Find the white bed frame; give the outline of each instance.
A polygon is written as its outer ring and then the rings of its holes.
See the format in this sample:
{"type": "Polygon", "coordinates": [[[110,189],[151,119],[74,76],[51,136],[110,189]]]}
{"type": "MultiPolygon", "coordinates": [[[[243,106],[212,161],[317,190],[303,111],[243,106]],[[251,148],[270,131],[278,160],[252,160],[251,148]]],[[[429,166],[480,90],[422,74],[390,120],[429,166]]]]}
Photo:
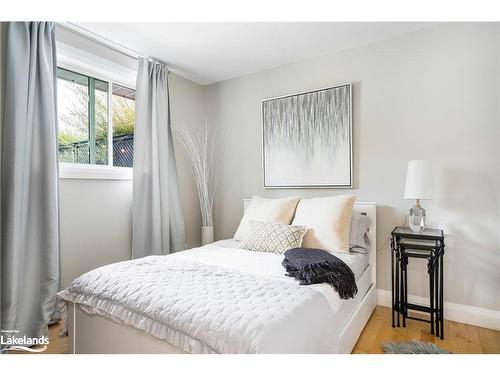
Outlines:
{"type": "MultiPolygon", "coordinates": [[[[180,354],[185,352],[178,348],[137,329],[114,321],[99,315],[88,315],[80,307],[68,302],[68,319],[69,353],[80,354],[154,354],[159,353],[180,354]]],[[[356,202],[354,206],[354,212],[365,214],[373,220],[369,232],[371,248],[369,252],[369,262],[372,274],[372,284],[354,311],[341,330],[336,340],[337,353],[346,354],[351,352],[376,305],[376,204],[372,202],[356,202]]],[[[244,199],[244,208],[245,210],[250,200],[244,199]]]]}

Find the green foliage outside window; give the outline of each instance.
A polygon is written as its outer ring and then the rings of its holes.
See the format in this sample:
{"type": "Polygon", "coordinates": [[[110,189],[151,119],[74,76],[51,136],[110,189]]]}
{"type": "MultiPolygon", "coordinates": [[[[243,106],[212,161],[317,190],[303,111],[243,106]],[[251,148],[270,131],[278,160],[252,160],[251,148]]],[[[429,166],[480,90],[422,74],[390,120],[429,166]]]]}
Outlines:
{"type": "Polygon", "coordinates": [[[65,69],[58,68],[58,107],[59,129],[58,137],[59,145],[59,160],[63,162],[122,166],[131,168],[133,160],[133,138],[135,119],[135,94],[134,90],[115,84],[111,85],[107,82],[65,69]],[[112,95],[112,104],[111,113],[112,139],[108,139],[108,95],[112,95]],[[108,160],[109,154],[108,149],[111,148],[112,160],[108,160]]]}
{"type": "MultiPolygon", "coordinates": [[[[88,114],[87,107],[87,87],[78,85],[68,85],[68,90],[73,90],[78,101],[71,109],[65,113],[61,114],[61,119],[70,126],[72,130],[60,129],[59,134],[59,143],[62,144],[74,143],[82,140],[77,133],[88,134],[88,123],[87,118],[88,114]]],[[[113,136],[130,134],[134,134],[135,112],[135,103],[133,100],[113,95],[113,109],[112,113],[113,131],[113,136]]],[[[107,139],[107,104],[104,97],[96,95],[95,103],[96,107],[96,141],[107,139]]]]}

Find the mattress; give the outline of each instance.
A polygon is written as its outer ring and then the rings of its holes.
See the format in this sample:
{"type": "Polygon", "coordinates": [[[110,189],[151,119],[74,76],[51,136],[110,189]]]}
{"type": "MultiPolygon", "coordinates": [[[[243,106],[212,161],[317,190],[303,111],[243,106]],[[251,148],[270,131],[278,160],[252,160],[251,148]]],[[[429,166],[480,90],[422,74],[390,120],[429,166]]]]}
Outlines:
{"type": "Polygon", "coordinates": [[[349,265],[355,274],[358,292],[354,299],[342,300],[331,286],[325,284],[301,286],[292,278],[285,276],[281,263],[283,255],[243,250],[238,248],[238,243],[228,240],[166,256],[154,256],[108,265],[89,272],[76,279],[68,289],[58,294],[65,299],[79,305],[88,313],[101,315],[126,325],[130,325],[191,353],[336,353],[335,340],[341,335],[342,329],[371,285],[371,270],[365,254],[337,254],[341,259],[349,265]]]}

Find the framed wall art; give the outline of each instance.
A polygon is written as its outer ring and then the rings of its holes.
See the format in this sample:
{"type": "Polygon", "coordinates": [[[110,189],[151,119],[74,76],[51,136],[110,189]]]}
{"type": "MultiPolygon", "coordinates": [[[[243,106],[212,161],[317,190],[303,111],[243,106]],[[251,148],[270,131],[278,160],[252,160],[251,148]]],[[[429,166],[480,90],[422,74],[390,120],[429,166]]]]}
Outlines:
{"type": "Polygon", "coordinates": [[[352,188],[352,88],[351,83],[268,99],[262,100],[263,155],[264,188],[352,188]]]}

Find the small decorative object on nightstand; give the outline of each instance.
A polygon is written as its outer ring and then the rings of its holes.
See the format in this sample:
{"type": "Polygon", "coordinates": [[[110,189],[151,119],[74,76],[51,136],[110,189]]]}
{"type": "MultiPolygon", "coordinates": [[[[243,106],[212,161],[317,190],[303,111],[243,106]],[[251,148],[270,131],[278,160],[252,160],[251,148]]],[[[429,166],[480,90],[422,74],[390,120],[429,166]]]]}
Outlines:
{"type": "Polygon", "coordinates": [[[416,199],[415,206],[410,209],[409,218],[409,228],[416,232],[421,232],[426,227],[426,211],[420,204],[420,200],[432,198],[432,169],[430,163],[424,160],[409,160],[408,165],[404,197],[406,199],[416,199]]]}
{"type": "Polygon", "coordinates": [[[397,313],[397,326],[400,327],[400,316],[402,316],[402,325],[406,327],[406,319],[414,319],[431,323],[431,333],[444,340],[444,316],[443,277],[444,269],[443,265],[444,247],[444,234],[442,230],[427,228],[420,232],[415,232],[409,228],[398,226],[392,232],[391,247],[392,275],[392,326],[395,327],[395,313],[397,313]],[[429,276],[430,302],[429,306],[416,305],[408,302],[407,293],[407,267],[409,258],[422,258],[428,260],[427,271],[429,276]],[[430,321],[408,315],[408,310],[414,310],[429,313],[430,321]]]}

